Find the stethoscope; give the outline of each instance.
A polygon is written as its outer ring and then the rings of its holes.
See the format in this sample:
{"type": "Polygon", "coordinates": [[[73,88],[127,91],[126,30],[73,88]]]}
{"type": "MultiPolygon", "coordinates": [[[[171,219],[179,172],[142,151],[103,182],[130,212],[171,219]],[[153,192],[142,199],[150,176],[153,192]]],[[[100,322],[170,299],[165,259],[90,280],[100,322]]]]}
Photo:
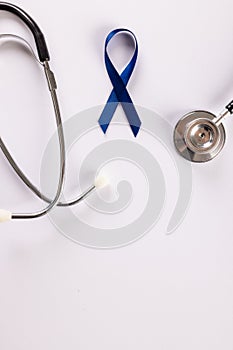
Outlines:
{"type": "Polygon", "coordinates": [[[20,41],[28,47],[34,59],[40,63],[43,67],[52,101],[55,115],[58,138],[59,142],[60,160],[60,165],[59,178],[55,197],[51,199],[44,195],[39,190],[27,177],[14,160],[1,137],[0,140],[0,147],[11,166],[16,173],[30,190],[41,199],[49,204],[44,209],[30,213],[12,213],[7,210],[0,210],[0,222],[18,219],[32,219],[41,217],[48,213],[55,205],[65,207],[75,205],[92,193],[95,189],[103,186],[107,183],[107,179],[103,177],[97,177],[92,185],[84,192],[76,198],[66,202],[63,202],[59,200],[62,193],[65,173],[65,162],[66,158],[65,153],[65,147],[63,127],[58,100],[56,92],[57,86],[54,74],[51,70],[49,64],[50,58],[44,36],[39,27],[31,17],[22,9],[10,3],[0,2],[0,10],[11,12],[21,19],[28,27],[32,33],[35,41],[39,60],[28,42],[24,39],[16,35],[8,34],[4,34],[0,35],[0,38],[12,38],[20,41]]]}
{"type": "MultiPolygon", "coordinates": [[[[63,189],[65,170],[65,147],[63,127],[61,117],[58,100],[56,92],[57,87],[54,75],[49,66],[50,59],[44,36],[35,21],[22,9],[10,3],[0,2],[0,10],[11,12],[20,18],[28,27],[33,34],[37,49],[38,58],[28,42],[19,36],[10,34],[1,34],[0,38],[13,38],[18,40],[28,47],[34,59],[40,63],[43,67],[52,101],[55,115],[60,154],[60,166],[59,179],[56,194],[53,200],[49,198],[39,191],[39,190],[28,178],[15,161],[1,138],[0,139],[0,147],[12,167],[16,173],[30,190],[41,199],[48,203],[46,207],[40,211],[29,213],[12,213],[6,210],[0,210],[0,222],[17,219],[32,219],[41,217],[48,213],[55,205],[65,207],[77,204],[93,192],[96,188],[105,186],[108,180],[102,177],[95,179],[94,183],[85,191],[81,195],[74,199],[66,202],[60,201],[61,194],[63,189]]],[[[231,101],[217,117],[211,112],[200,110],[191,112],[182,117],[175,127],[174,136],[174,140],[175,146],[180,155],[193,162],[206,162],[217,156],[224,146],[225,140],[225,130],[222,121],[228,115],[233,113],[233,101],[231,101]]]]}
{"type": "Polygon", "coordinates": [[[222,149],[225,143],[225,129],[222,123],[224,118],[233,113],[233,101],[231,101],[217,117],[213,113],[203,110],[193,111],[187,114],[180,119],[175,128],[174,135],[174,141],[177,151],[185,158],[193,162],[198,162],[200,163],[209,161],[216,157],[222,149]]]}

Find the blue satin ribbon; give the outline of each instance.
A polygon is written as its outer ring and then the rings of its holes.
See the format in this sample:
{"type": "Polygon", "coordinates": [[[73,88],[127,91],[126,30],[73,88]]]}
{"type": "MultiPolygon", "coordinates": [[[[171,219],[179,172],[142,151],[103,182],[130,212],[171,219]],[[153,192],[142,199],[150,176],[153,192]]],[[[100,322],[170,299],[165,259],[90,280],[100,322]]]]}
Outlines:
{"type": "Polygon", "coordinates": [[[108,74],[113,86],[113,89],[109,97],[100,117],[98,121],[104,133],[106,133],[108,127],[112,119],[117,107],[120,102],[122,106],[129,123],[132,131],[135,137],[136,137],[139,131],[141,125],[141,121],[129,94],[126,88],[128,82],[132,74],[137,60],[138,52],[138,46],[136,37],[132,31],[125,29],[116,29],[109,33],[106,39],[105,44],[105,49],[104,53],[105,57],[105,63],[108,74]],[[113,37],[120,32],[125,32],[130,34],[133,38],[135,42],[135,50],[133,55],[130,61],[126,67],[120,75],[118,73],[110,59],[108,54],[107,49],[108,44],[113,37]]]}

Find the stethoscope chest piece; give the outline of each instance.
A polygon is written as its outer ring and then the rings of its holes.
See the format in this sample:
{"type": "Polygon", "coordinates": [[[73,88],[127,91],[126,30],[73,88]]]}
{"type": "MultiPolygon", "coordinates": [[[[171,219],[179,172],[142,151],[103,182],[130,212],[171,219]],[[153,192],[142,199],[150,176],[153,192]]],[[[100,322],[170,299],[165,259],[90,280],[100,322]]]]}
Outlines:
{"type": "Polygon", "coordinates": [[[225,143],[225,131],[223,125],[216,123],[217,119],[215,115],[209,112],[205,111],[194,111],[187,114],[181,119],[180,119],[175,128],[174,135],[174,141],[177,151],[185,158],[193,162],[206,162],[214,158],[222,149],[225,143]]]}

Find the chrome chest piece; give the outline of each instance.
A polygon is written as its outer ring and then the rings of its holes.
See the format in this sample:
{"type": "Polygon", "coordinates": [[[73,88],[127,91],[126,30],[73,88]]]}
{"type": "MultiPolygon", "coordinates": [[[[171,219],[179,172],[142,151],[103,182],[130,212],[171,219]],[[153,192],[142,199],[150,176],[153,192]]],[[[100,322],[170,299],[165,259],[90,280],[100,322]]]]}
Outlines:
{"type": "Polygon", "coordinates": [[[225,143],[225,130],[222,121],[228,114],[232,114],[233,110],[233,103],[231,102],[217,117],[213,114],[207,111],[202,110],[190,112],[180,119],[175,128],[174,135],[174,141],[177,151],[185,158],[193,162],[200,162],[198,163],[206,162],[217,156],[222,149],[225,143]]]}

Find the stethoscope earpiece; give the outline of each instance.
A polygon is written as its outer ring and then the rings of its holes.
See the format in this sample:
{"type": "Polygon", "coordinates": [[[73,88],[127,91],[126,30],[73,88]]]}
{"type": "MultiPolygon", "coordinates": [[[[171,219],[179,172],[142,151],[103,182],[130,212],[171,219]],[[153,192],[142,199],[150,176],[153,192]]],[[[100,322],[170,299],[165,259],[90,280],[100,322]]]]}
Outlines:
{"type": "Polygon", "coordinates": [[[225,143],[225,130],[223,125],[221,122],[222,116],[217,118],[215,115],[209,112],[199,110],[201,111],[194,111],[187,114],[182,118],[180,119],[175,128],[174,135],[174,141],[177,151],[185,158],[193,162],[198,162],[200,163],[209,161],[216,157],[222,149],[225,143]]]}

